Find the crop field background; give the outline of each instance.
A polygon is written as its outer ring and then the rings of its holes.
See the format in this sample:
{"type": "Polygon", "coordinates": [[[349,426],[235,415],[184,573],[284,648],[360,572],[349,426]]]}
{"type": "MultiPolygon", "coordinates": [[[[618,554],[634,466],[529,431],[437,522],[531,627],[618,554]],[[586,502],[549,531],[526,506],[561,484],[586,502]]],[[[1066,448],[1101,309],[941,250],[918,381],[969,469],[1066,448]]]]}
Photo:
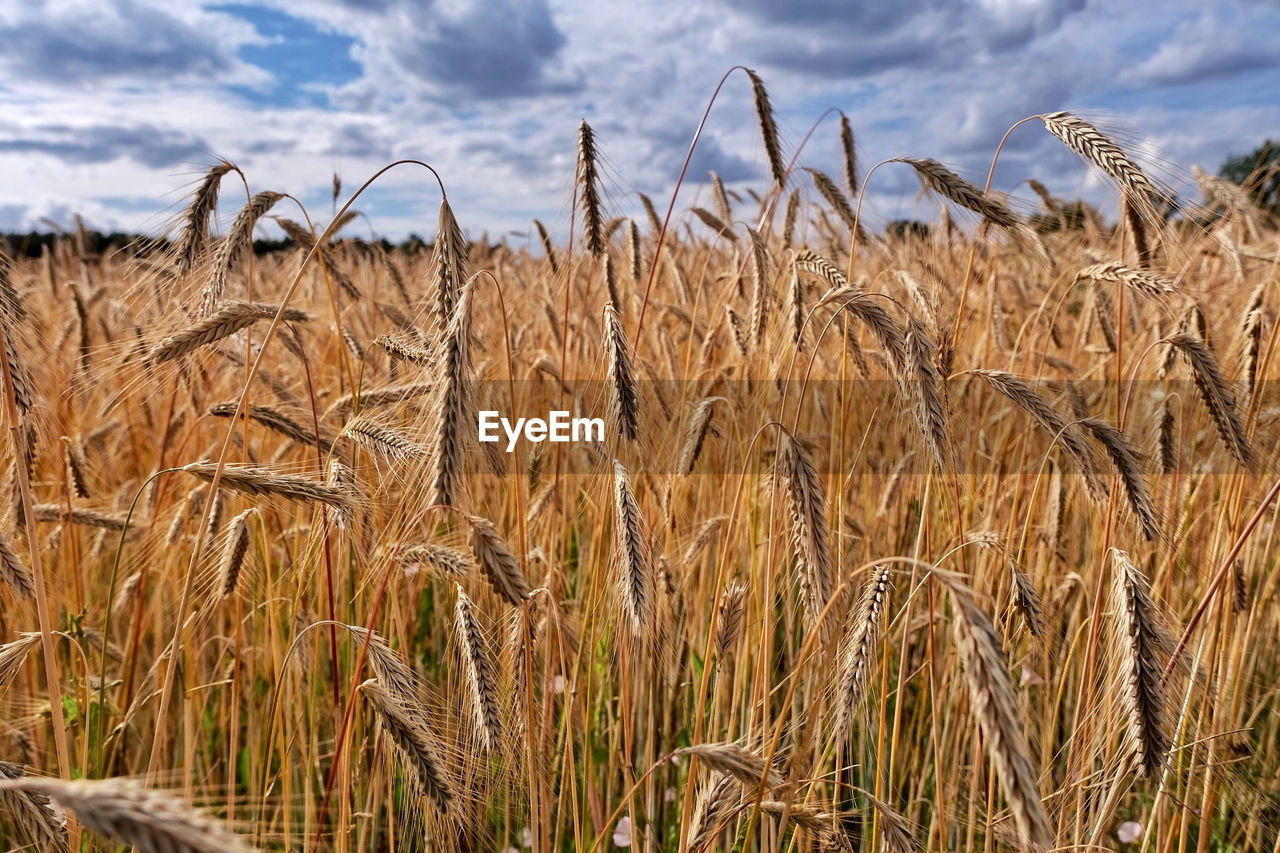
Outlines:
{"type": "MultiPolygon", "coordinates": [[[[719,183],[644,202],[646,217],[615,219],[601,200],[615,193],[590,126],[581,124],[569,241],[554,244],[539,221],[527,242],[472,239],[443,194],[429,244],[394,247],[371,237],[354,187],[335,184],[333,209],[303,215],[286,188],[224,161],[206,173],[167,239],[100,246],[82,229],[33,254],[8,245],[0,285],[4,425],[0,581],[0,840],[13,850],[867,850],[1276,850],[1280,822],[1276,536],[1280,404],[1275,389],[1279,247],[1274,222],[1240,185],[1199,173],[1200,197],[1176,199],[1103,130],[1067,112],[1034,116],[1011,134],[1052,134],[1109,183],[1119,218],[1028,183],[1015,199],[927,159],[857,163],[850,122],[808,144],[840,146],[843,174],[806,169],[806,151],[782,149],[763,80],[738,72],[720,97],[752,99],[770,178],[746,193],[719,183]],[[607,421],[603,441],[478,443],[477,412],[493,408],[514,419],[561,411],[607,421]],[[889,227],[862,217],[861,191],[890,170],[917,177],[937,216],[889,227]],[[291,237],[285,247],[254,253],[255,228],[273,221],[291,237]]],[[[450,179],[409,161],[376,178],[447,191],[450,179]]]]}

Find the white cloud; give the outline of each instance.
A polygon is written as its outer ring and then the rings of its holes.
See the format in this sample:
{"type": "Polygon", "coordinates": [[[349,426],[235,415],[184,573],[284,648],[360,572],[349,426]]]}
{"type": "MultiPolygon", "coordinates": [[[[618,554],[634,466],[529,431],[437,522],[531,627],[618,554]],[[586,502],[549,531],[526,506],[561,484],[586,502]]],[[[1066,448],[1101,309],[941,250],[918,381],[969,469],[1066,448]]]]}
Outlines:
{"type": "MultiPolygon", "coordinates": [[[[78,210],[103,227],[153,228],[213,157],[224,156],[243,166],[255,190],[271,188],[325,203],[335,168],[350,189],[393,158],[420,157],[440,169],[462,224],[474,234],[526,228],[534,215],[561,233],[568,219],[578,120],[585,116],[595,128],[603,155],[606,197],[620,213],[638,213],[635,190],[648,192],[664,207],[701,114],[722,74],[735,63],[757,68],[769,86],[789,154],[826,107],[841,107],[851,116],[864,165],[897,155],[934,156],[976,180],[984,179],[997,142],[1011,123],[1036,112],[1064,108],[1089,111],[1130,100],[1128,123],[1153,139],[1155,151],[1185,168],[1192,159],[1213,169],[1226,153],[1250,147],[1279,123],[1275,105],[1220,104],[1212,85],[1234,90],[1246,67],[1220,67],[1194,103],[1163,101],[1160,93],[1179,91],[1170,56],[1196,57],[1193,26],[1171,26],[1165,40],[1137,51],[1131,42],[1151,36],[1150,9],[1139,3],[1106,17],[1071,0],[910,0],[851,13],[843,2],[816,0],[787,4],[759,1],[703,6],[643,0],[612,7],[607,15],[579,0],[492,7],[472,0],[360,3],[291,0],[274,8],[353,39],[362,76],[344,85],[323,87],[328,105],[271,106],[237,97],[230,84],[268,91],[280,81],[240,58],[241,47],[267,43],[247,22],[228,13],[119,0],[106,7],[53,3],[44,30],[35,15],[0,10],[0,32],[33,28],[35,46],[0,56],[11,87],[0,89],[0,163],[8,179],[0,188],[0,229],[32,224],[45,213],[78,210]],[[34,58],[60,44],[71,53],[60,76],[33,67],[34,58]],[[1155,86],[1138,99],[1125,88],[1155,86]]],[[[688,182],[700,183],[712,167],[730,180],[762,187],[766,172],[748,81],[736,72],[727,82],[710,115],[688,182]]],[[[1083,188],[1096,200],[1108,194],[1073,155],[1032,124],[1013,134],[1002,156],[997,189],[1035,176],[1063,196],[1083,188]]],[[[428,176],[401,168],[384,179],[372,221],[387,236],[432,232],[438,200],[428,176]]],[[[932,215],[935,205],[917,206],[913,177],[888,168],[873,179],[867,216],[932,215]]],[[[836,121],[828,118],[805,149],[801,164],[841,173],[836,121]]],[[[1242,9],[1220,13],[1205,25],[1225,38],[1270,11],[1242,9]]],[[[1174,6],[1165,19],[1196,18],[1198,13],[1174,6]]],[[[688,186],[676,209],[692,205],[697,187],[688,186]]],[[[1200,64],[1197,81],[1214,70],[1200,64]]]]}

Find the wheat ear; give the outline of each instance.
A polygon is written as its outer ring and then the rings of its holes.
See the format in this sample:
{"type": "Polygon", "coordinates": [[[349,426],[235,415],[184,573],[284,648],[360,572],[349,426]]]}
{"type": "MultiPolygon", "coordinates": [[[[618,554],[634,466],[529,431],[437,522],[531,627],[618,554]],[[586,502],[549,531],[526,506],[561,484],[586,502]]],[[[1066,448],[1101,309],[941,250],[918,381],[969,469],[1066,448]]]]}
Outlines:
{"type": "Polygon", "coordinates": [[[1025,733],[1017,714],[1017,706],[1005,656],[990,619],[977,603],[968,589],[955,584],[950,587],[955,608],[954,631],[974,712],[1014,820],[1020,843],[1028,850],[1040,853],[1052,847],[1053,837],[1037,784],[1037,775],[1032,765],[1025,733]]]}
{"type": "Polygon", "coordinates": [[[1114,650],[1118,665],[1118,680],[1123,706],[1127,716],[1127,756],[1139,773],[1154,781],[1158,780],[1168,746],[1165,722],[1167,715],[1162,687],[1162,666],[1155,605],[1146,591],[1147,583],[1126,552],[1116,548],[1110,548],[1113,565],[1113,581],[1111,587],[1111,609],[1119,642],[1114,650]]]}
{"type": "MultiPolygon", "coordinates": [[[[166,362],[223,339],[261,320],[274,318],[280,310],[278,305],[238,301],[225,304],[214,313],[159,341],[147,354],[147,360],[153,364],[166,362]]],[[[298,309],[286,308],[282,317],[286,321],[305,321],[309,316],[298,309]]]]}
{"type": "Polygon", "coordinates": [[[384,734],[389,738],[410,786],[418,797],[431,803],[439,813],[448,815],[452,811],[454,796],[451,784],[447,780],[445,766],[439,757],[437,749],[423,721],[406,710],[398,697],[385,689],[376,678],[362,683],[360,688],[379,718],[384,734]]]}
{"type": "Polygon", "coordinates": [[[592,255],[597,257],[604,253],[605,245],[598,183],[597,162],[597,154],[593,131],[584,119],[580,122],[578,144],[577,180],[583,215],[583,224],[587,251],[592,255]]]}
{"type": "Polygon", "coordinates": [[[518,606],[528,599],[530,592],[528,584],[516,558],[490,521],[477,515],[469,518],[472,531],[471,541],[473,553],[484,574],[495,590],[513,606],[518,606]]]}
{"type": "Polygon", "coordinates": [[[1166,340],[1181,352],[1191,366],[1196,386],[1223,441],[1231,454],[1242,467],[1249,469],[1254,467],[1255,458],[1247,436],[1238,415],[1234,399],[1230,393],[1215,358],[1202,337],[1190,332],[1179,332],[1166,340]]]}
{"type": "Polygon", "coordinates": [[[475,727],[487,752],[494,753],[500,749],[502,741],[502,727],[498,707],[497,685],[484,637],[477,619],[475,605],[458,585],[455,612],[455,629],[461,653],[464,674],[470,696],[475,727]]]}
{"type": "Polygon", "coordinates": [[[202,294],[197,316],[203,318],[210,316],[222,300],[231,269],[246,249],[251,249],[252,234],[258,219],[270,209],[283,195],[272,191],[265,191],[254,194],[237,215],[227,234],[219,243],[213,257],[211,277],[202,294]]]}
{"type": "Polygon", "coordinates": [[[168,793],[144,787],[136,781],[124,779],[66,780],[22,776],[17,778],[0,781],[0,789],[10,793],[43,796],[73,813],[86,828],[115,842],[130,845],[142,853],[245,853],[254,849],[241,839],[228,831],[223,824],[198,813],[168,793]]]}
{"type": "Polygon", "coordinates": [[[783,434],[778,466],[784,481],[791,521],[791,537],[804,603],[807,628],[819,630],[819,640],[825,645],[830,633],[829,623],[817,621],[833,592],[833,570],[826,516],[826,498],[818,473],[804,448],[791,435],[783,434]]]}

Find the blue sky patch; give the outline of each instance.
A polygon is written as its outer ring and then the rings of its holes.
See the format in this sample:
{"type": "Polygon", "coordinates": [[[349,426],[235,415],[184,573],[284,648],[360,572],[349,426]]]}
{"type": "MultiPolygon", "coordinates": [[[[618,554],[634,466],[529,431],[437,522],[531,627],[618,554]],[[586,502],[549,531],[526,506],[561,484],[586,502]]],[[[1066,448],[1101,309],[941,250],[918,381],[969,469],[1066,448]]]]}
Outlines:
{"type": "Polygon", "coordinates": [[[359,78],[362,72],[361,65],[352,58],[351,51],[356,42],[354,38],[321,29],[311,22],[262,6],[229,4],[206,7],[211,11],[227,13],[250,23],[270,43],[242,45],[238,52],[239,58],[270,73],[274,79],[274,86],[261,89],[242,85],[230,87],[235,93],[252,102],[275,107],[309,106],[322,108],[329,105],[323,88],[348,83],[359,78]]]}

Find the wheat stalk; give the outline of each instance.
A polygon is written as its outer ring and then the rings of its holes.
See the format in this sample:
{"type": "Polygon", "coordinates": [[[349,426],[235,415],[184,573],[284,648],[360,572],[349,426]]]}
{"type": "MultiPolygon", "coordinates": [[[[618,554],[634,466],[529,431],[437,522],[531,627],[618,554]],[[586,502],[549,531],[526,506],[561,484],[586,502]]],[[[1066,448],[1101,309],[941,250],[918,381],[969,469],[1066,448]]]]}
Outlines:
{"type": "Polygon", "coordinates": [[[433,247],[431,292],[433,317],[442,330],[447,330],[455,317],[466,279],[466,265],[470,249],[446,197],[442,198],[439,211],[436,241],[433,247]]]}
{"type": "Polygon", "coordinates": [[[639,435],[639,412],[638,393],[632,364],[633,356],[616,310],[612,303],[606,303],[603,316],[604,334],[604,345],[607,354],[610,397],[609,402],[610,417],[617,426],[620,435],[631,441],[637,440],[639,435]]]}
{"type": "Polygon", "coordinates": [[[763,779],[767,788],[775,790],[784,787],[785,781],[778,771],[768,766],[763,756],[738,744],[732,743],[705,743],[686,747],[676,750],[675,755],[694,755],[711,770],[732,777],[744,785],[759,786],[763,779]]]}
{"type": "Polygon", "coordinates": [[[199,185],[185,214],[183,231],[175,247],[176,271],[181,274],[193,268],[205,250],[208,237],[208,227],[210,218],[217,205],[221,178],[235,167],[224,159],[209,169],[199,185]]]}
{"type": "Polygon", "coordinates": [[[1084,418],[1079,421],[1104,447],[1119,475],[1131,508],[1140,521],[1145,536],[1150,542],[1159,537],[1159,527],[1155,511],[1142,474],[1137,454],[1123,434],[1109,423],[1092,418],[1084,418]]]}

